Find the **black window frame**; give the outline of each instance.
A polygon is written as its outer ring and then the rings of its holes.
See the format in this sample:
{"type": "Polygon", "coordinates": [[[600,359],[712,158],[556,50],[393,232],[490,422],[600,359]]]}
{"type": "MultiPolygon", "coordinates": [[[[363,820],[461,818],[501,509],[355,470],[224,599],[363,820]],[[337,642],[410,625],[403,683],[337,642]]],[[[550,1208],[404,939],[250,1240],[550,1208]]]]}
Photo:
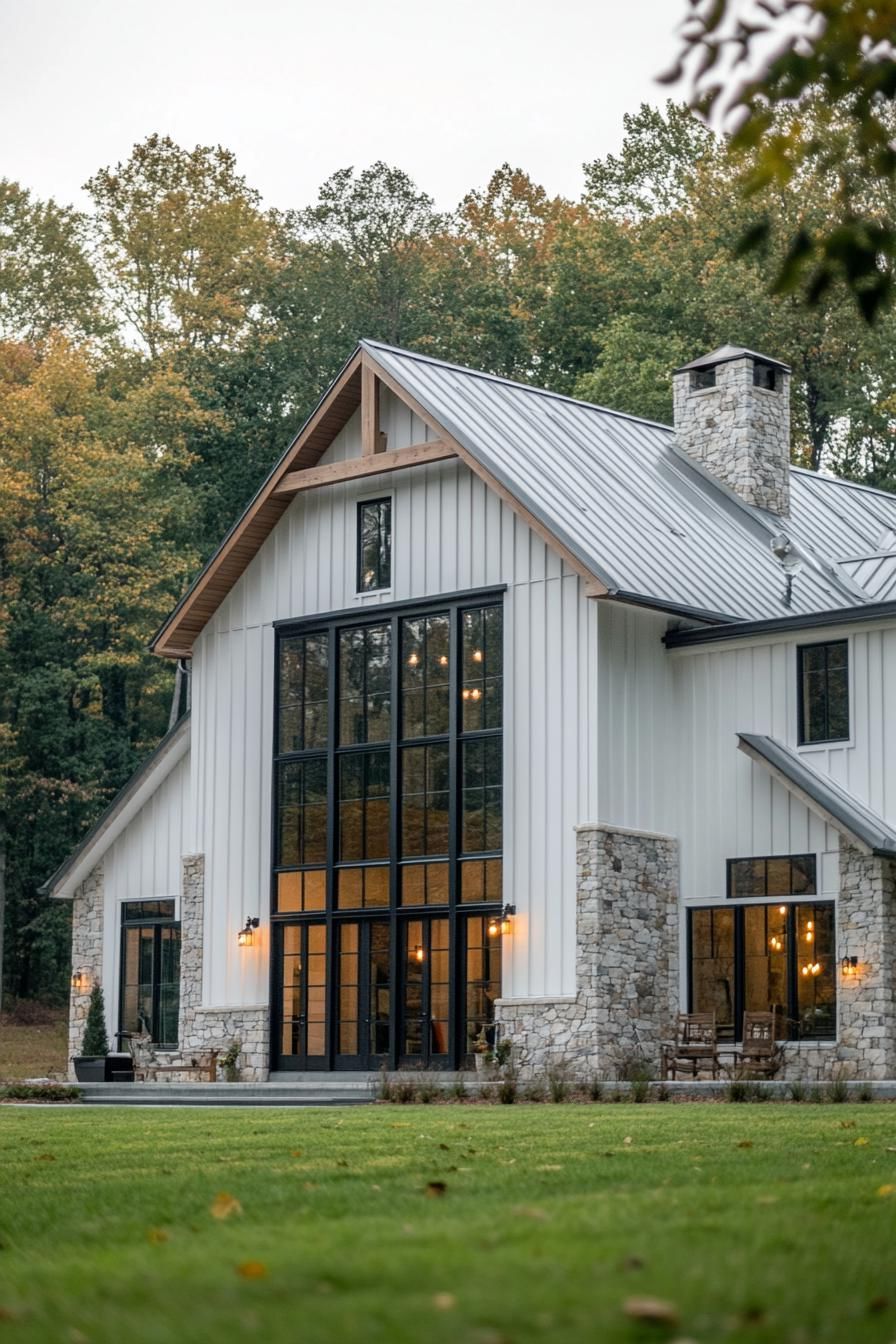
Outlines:
{"type": "MultiPolygon", "coordinates": [[[[176,903],[174,897],[155,900],[143,900],[125,901],[121,903],[118,1013],[118,1041],[127,1035],[128,1029],[125,1025],[125,1012],[127,933],[133,928],[153,928],[152,1014],[152,1034],[154,1044],[164,1048],[177,1048],[179,1042],[180,1010],[180,970],[178,974],[178,1027],[177,1038],[173,1041],[155,1040],[155,1029],[159,1021],[161,991],[162,929],[175,929],[181,934],[181,921],[176,916],[176,903]],[[162,913],[160,906],[170,906],[171,914],[162,913]]],[[[182,940],[178,952],[178,967],[182,951],[182,940]]]]}
{"type": "MultiPolygon", "coordinates": [[[[503,679],[504,603],[506,584],[491,588],[345,610],[302,619],[275,622],[275,668],[271,827],[271,923],[324,923],[329,963],[326,1068],[339,1068],[334,1039],[336,1017],[335,928],[341,922],[388,918],[391,922],[393,1009],[392,1067],[399,1067],[400,968],[401,930],[408,920],[445,917],[449,922],[451,957],[451,1029],[454,1036],[452,1067],[461,1067],[464,1057],[460,1035],[460,1004],[465,991],[466,928],[469,917],[494,915],[503,908],[503,891],[481,900],[462,901],[463,865],[470,861],[504,860],[502,776],[502,842],[496,850],[466,852],[462,846],[462,790],[461,763],[466,743],[493,737],[503,743],[505,729],[503,689],[501,721],[497,727],[463,727],[461,693],[464,682],[462,634],[464,612],[490,607],[502,609],[501,675],[503,679]],[[386,740],[343,744],[339,730],[341,633],[349,628],[391,625],[391,726],[386,740]],[[280,677],[282,640],[301,634],[319,633],[329,631],[328,706],[328,746],[280,752],[280,677]],[[449,715],[445,731],[404,737],[402,672],[403,620],[443,614],[449,614],[449,715]],[[340,860],[338,817],[339,760],[344,756],[386,752],[390,754],[390,851],[386,858],[340,860]],[[447,855],[404,855],[401,842],[402,752],[409,747],[443,744],[449,747],[449,839],[447,855]],[[287,761],[323,756],[327,759],[328,791],[326,858],[323,864],[278,864],[279,771],[287,761]],[[389,906],[339,907],[337,893],[340,870],[385,866],[389,869],[389,906]],[[277,911],[278,876],[284,871],[304,871],[309,868],[326,871],[325,909],[277,911]],[[402,872],[407,867],[445,863],[448,871],[448,903],[402,904],[402,872]]],[[[277,957],[271,957],[271,1000],[274,1027],[278,1012],[277,957]]]]}
{"type": "Polygon", "coordinates": [[[708,911],[730,911],[734,918],[732,955],[734,979],[733,992],[733,1019],[730,1034],[720,1029],[719,1038],[737,1043],[742,1039],[743,1016],[745,1011],[746,961],[745,912],[750,909],[786,906],[787,935],[787,1016],[785,1020],[787,1031],[782,1039],[815,1043],[836,1041],[839,1003],[836,902],[828,897],[811,896],[788,899],[774,897],[762,901],[743,899],[732,905],[725,904],[693,905],[687,908],[686,943],[687,967],[687,1012],[694,1012],[693,935],[693,921],[695,914],[708,911]],[[799,1028],[799,943],[797,935],[797,911],[800,906],[826,907],[833,915],[832,981],[834,990],[833,1013],[833,1033],[828,1036],[801,1034],[799,1028]]]}
{"type": "Polygon", "coordinates": [[[848,638],[833,640],[827,640],[797,645],[798,732],[797,738],[799,746],[819,746],[827,743],[846,742],[851,739],[852,725],[850,675],[850,642],[848,638]],[[828,653],[825,659],[825,736],[809,736],[807,731],[804,658],[807,652],[822,649],[828,651],[833,648],[845,649],[845,702],[846,733],[832,737],[829,732],[831,713],[829,699],[830,665],[828,653]]]}
{"type": "Polygon", "coordinates": [[[726,860],[726,899],[755,902],[767,899],[784,903],[788,900],[818,895],[818,867],[817,854],[812,852],[793,854],[778,854],[734,857],[726,860]],[[768,891],[768,862],[786,862],[791,864],[791,876],[794,863],[809,864],[812,869],[813,889],[802,892],[795,891],[792,886],[788,893],[774,893],[768,891]],[[765,890],[738,896],[733,890],[733,878],[735,866],[744,863],[756,864],[765,863],[765,890]]]}
{"type": "Polygon", "coordinates": [[[357,501],[356,524],[356,591],[359,595],[373,593],[390,591],[392,584],[393,498],[391,494],[357,501]],[[385,509],[385,526],[381,518],[378,523],[380,552],[374,573],[374,580],[369,584],[365,583],[364,578],[365,573],[363,543],[365,509],[375,508],[385,509]],[[382,554],[385,537],[385,563],[382,554]],[[383,583],[383,567],[387,572],[383,583]]]}

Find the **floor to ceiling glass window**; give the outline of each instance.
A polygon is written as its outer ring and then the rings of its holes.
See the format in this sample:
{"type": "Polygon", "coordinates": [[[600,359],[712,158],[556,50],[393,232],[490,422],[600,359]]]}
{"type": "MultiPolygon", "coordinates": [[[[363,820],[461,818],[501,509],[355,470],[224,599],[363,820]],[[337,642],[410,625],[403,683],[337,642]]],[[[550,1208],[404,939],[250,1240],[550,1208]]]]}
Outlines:
{"type": "Polygon", "coordinates": [[[493,916],[502,904],[502,735],[503,639],[501,598],[483,596],[412,610],[383,610],[279,630],[275,746],[273,1066],[279,1068],[460,1067],[478,1042],[492,1038],[495,1000],[500,994],[501,932],[493,916]]]}

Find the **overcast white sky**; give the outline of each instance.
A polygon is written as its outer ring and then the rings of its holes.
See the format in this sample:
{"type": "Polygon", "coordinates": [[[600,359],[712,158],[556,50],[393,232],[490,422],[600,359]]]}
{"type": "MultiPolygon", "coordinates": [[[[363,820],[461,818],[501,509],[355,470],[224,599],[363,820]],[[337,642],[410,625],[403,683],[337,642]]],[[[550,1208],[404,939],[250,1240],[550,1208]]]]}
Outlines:
{"type": "Polygon", "coordinates": [[[0,175],[18,180],[40,195],[83,204],[80,186],[98,168],[126,158],[132,144],[156,130],[184,144],[221,143],[236,152],[240,168],[271,206],[306,205],[329,173],[350,163],[362,168],[380,157],[404,169],[446,209],[505,160],[522,167],[552,193],[579,194],[582,164],[619,146],[624,112],[667,97],[653,77],[672,62],[675,26],[685,10],[684,0],[454,0],[436,5],[425,0],[231,0],[0,0],[0,175]]]}

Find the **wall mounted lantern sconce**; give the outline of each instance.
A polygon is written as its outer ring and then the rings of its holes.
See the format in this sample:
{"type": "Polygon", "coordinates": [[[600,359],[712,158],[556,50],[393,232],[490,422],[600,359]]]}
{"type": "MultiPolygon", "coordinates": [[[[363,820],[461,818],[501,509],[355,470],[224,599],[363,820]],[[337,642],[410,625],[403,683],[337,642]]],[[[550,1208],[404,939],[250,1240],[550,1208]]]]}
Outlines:
{"type": "Polygon", "coordinates": [[[499,934],[508,935],[512,933],[512,919],[516,912],[516,906],[506,903],[501,914],[492,916],[488,920],[487,931],[488,937],[495,937],[499,934]]]}
{"type": "Polygon", "coordinates": [[[247,917],[246,924],[238,933],[237,937],[238,945],[242,947],[252,946],[254,941],[254,930],[258,928],[260,921],[258,917],[247,917]]]}
{"type": "Polygon", "coordinates": [[[844,977],[855,977],[858,973],[858,956],[843,956],[841,963],[841,969],[844,977]]]}
{"type": "Polygon", "coordinates": [[[86,991],[87,981],[87,974],[82,970],[74,970],[71,977],[71,987],[76,993],[80,993],[86,991]]]}

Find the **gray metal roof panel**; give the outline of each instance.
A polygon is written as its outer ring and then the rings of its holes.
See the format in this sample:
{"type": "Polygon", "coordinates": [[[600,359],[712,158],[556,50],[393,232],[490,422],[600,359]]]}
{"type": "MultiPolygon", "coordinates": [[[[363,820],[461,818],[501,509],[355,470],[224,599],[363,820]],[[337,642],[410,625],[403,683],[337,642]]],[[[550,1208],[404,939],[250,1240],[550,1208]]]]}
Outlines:
{"type": "MultiPolygon", "coordinates": [[[[369,341],[363,346],[432,416],[612,591],[643,595],[674,606],[736,619],[758,619],[785,615],[783,571],[768,545],[774,532],[788,529],[785,521],[746,505],[675,448],[672,429],[544,391],[369,341]]],[[[855,604],[857,589],[831,565],[816,561],[807,565],[794,584],[791,612],[806,612],[855,604]]]]}
{"type": "Polygon", "coordinates": [[[859,799],[829,777],[820,775],[794,751],[769,735],[740,733],[738,737],[741,749],[770,768],[803,795],[815,802],[822,811],[876,854],[896,858],[896,829],[859,799]]]}

